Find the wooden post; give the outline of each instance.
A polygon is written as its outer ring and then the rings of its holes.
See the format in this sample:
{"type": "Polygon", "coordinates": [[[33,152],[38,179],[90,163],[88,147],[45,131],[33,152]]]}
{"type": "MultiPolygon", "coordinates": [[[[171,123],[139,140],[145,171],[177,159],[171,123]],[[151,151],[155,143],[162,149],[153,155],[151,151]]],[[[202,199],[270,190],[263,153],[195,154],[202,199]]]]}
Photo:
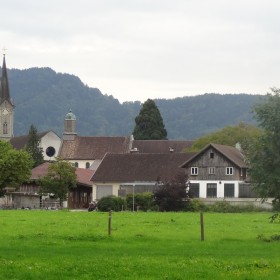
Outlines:
{"type": "Polygon", "coordinates": [[[200,212],[200,219],[201,233],[201,241],[204,241],[204,225],[203,212],[200,212]]]}
{"type": "Polygon", "coordinates": [[[111,233],[111,229],[112,217],[112,210],[109,211],[108,227],[108,234],[110,237],[111,233]]]}

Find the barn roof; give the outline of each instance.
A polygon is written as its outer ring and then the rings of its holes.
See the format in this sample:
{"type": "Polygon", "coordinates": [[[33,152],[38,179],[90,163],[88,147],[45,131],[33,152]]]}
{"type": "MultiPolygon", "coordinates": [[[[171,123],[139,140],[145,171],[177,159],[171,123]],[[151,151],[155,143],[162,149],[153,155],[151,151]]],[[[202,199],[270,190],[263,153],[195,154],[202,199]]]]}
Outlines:
{"type": "Polygon", "coordinates": [[[159,179],[162,181],[170,181],[179,173],[184,174],[184,170],[179,166],[193,155],[189,153],[177,153],[155,154],[143,154],[139,153],[127,154],[113,154],[107,153],[91,179],[94,182],[132,182],[136,181],[149,182],[154,182],[159,179]]]}
{"type": "Polygon", "coordinates": [[[190,148],[192,145],[194,141],[188,140],[134,140],[132,145],[132,149],[139,151],[139,153],[168,153],[171,151],[175,153],[182,153],[186,148],[190,148]]]}

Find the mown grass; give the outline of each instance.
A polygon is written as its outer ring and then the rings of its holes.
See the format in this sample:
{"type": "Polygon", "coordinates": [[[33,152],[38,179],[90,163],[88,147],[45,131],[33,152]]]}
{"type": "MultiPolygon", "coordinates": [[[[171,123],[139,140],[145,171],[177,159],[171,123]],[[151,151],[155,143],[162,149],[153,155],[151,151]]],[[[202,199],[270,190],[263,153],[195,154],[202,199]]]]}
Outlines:
{"type": "Polygon", "coordinates": [[[205,242],[200,242],[200,226],[199,213],[133,213],[129,212],[113,213],[112,222],[112,234],[108,237],[108,213],[88,212],[7,210],[9,211],[0,211],[0,279],[134,279],[279,279],[280,271],[280,242],[265,242],[257,238],[261,235],[267,237],[280,233],[280,224],[269,223],[270,213],[251,213],[229,214],[204,213],[205,227],[205,242]]]}

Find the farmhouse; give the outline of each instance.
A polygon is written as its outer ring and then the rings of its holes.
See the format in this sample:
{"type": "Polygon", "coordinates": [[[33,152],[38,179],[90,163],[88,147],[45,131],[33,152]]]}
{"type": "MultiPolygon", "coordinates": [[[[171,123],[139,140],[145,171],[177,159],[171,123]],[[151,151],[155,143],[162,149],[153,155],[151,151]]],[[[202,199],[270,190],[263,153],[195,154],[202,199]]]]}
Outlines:
{"type": "Polygon", "coordinates": [[[247,172],[248,168],[244,156],[239,149],[229,146],[214,144],[210,144],[194,155],[180,166],[185,169],[187,174],[189,174],[190,183],[190,188],[195,197],[204,198],[227,198],[250,197],[252,194],[247,178],[247,172]]]}

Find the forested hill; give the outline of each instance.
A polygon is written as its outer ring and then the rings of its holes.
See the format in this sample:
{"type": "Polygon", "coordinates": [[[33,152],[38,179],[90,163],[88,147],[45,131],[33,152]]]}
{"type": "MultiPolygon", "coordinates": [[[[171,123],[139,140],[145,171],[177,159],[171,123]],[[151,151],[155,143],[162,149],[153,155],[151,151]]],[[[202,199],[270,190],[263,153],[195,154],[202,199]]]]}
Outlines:
{"type": "MultiPolygon", "coordinates": [[[[129,102],[121,103],[112,96],[104,95],[96,88],[90,88],[81,82],[79,78],[73,75],[58,73],[49,68],[32,68],[24,70],[11,69],[8,73],[10,92],[16,106],[15,111],[15,124],[14,131],[16,136],[28,133],[30,125],[34,124],[39,131],[52,130],[61,136],[63,129],[64,117],[70,108],[77,117],[77,131],[79,135],[109,136],[124,135],[131,135],[135,124],[134,119],[138,114],[141,107],[141,102],[129,102]]],[[[194,139],[202,135],[215,131],[228,125],[234,125],[240,122],[254,123],[251,112],[253,104],[257,102],[259,97],[254,95],[240,94],[236,95],[204,94],[204,95],[171,99],[159,99],[155,101],[162,115],[168,134],[168,139],[194,139]]]]}

